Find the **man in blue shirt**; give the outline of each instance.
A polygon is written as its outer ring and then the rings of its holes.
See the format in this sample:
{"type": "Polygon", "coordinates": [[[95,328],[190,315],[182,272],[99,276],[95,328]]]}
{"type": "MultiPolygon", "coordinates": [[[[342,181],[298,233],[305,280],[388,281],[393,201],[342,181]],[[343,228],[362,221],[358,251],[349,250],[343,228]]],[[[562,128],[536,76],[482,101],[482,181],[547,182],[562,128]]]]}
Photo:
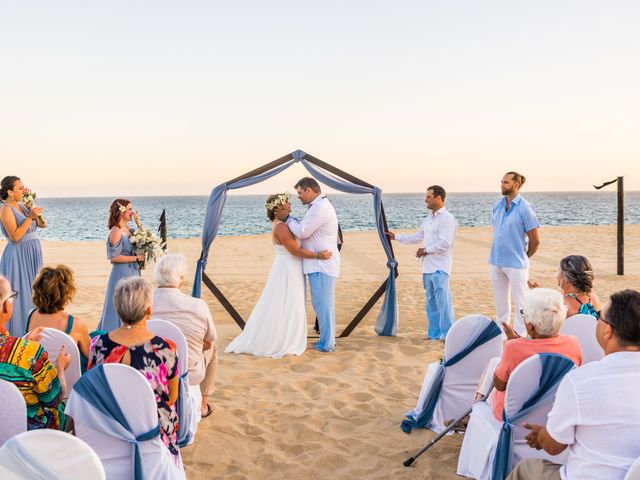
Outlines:
{"type": "Polygon", "coordinates": [[[493,206],[492,219],[494,231],[489,261],[496,306],[496,320],[499,324],[508,323],[523,337],[526,333],[524,322],[520,313],[524,303],[524,295],[528,288],[529,258],[534,255],[540,245],[539,223],[530,203],[520,196],[519,192],[525,182],[525,177],[516,172],[509,172],[502,177],[501,188],[503,198],[493,206]],[[514,321],[509,321],[511,308],[510,292],[512,293],[515,305],[514,321]]]}

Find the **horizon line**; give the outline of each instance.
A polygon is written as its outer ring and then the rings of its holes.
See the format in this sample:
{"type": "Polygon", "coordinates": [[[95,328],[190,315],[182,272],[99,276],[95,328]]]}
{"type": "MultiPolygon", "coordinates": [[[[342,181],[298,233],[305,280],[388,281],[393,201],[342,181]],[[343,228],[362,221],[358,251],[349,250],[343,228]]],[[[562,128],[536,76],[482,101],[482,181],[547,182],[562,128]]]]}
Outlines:
{"type": "MultiPolygon", "coordinates": [[[[615,189],[601,191],[595,190],[545,190],[537,191],[533,190],[522,193],[526,196],[527,193],[599,193],[616,193],[615,189]]],[[[181,194],[135,194],[129,196],[132,198],[174,197],[210,197],[211,194],[181,194]]],[[[83,198],[115,198],[119,195],[80,195],[60,196],[54,195],[52,196],[39,196],[38,199],[60,199],[83,198]]],[[[472,194],[501,193],[492,190],[482,191],[464,191],[450,190],[447,194],[472,194]]],[[[253,193],[229,192],[227,196],[249,196],[268,195],[273,192],[259,192],[253,193]]],[[[409,195],[424,194],[424,191],[387,192],[383,191],[383,195],[409,195]]],[[[353,194],[337,191],[331,191],[331,195],[351,195],[353,194]]],[[[640,192],[640,190],[625,190],[625,193],[633,193],[640,192]]]]}

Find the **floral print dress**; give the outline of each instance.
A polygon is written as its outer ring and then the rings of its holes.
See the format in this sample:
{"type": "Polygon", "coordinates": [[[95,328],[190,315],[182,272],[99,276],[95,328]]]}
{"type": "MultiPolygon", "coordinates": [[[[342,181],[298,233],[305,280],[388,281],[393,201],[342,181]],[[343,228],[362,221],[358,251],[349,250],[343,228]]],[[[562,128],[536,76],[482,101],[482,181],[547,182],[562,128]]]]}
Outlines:
{"type": "Polygon", "coordinates": [[[126,352],[130,351],[130,366],[142,373],[150,384],[154,392],[157,405],[162,441],[175,456],[179,454],[177,439],[179,424],[178,416],[174,405],[168,405],[169,395],[168,382],[178,374],[178,366],[176,350],[176,345],[172,342],[157,336],[144,343],[127,347],[112,341],[108,334],[99,335],[92,339],[89,363],[89,369],[97,365],[108,363],[121,363],[126,352]]]}

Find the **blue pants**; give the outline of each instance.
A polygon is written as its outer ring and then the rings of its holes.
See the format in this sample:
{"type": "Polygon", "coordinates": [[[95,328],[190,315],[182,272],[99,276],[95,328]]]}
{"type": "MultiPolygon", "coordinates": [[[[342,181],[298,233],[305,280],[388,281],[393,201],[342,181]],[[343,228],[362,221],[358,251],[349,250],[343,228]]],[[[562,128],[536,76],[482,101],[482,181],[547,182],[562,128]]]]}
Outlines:
{"type": "Polygon", "coordinates": [[[320,331],[320,337],[316,345],[316,349],[327,352],[335,350],[335,311],[334,302],[335,278],[319,272],[308,273],[313,308],[316,314],[318,320],[320,331]]]}
{"type": "Polygon", "coordinates": [[[454,320],[453,315],[452,298],[449,283],[449,275],[439,270],[430,274],[423,274],[423,285],[426,291],[426,310],[428,318],[428,339],[445,339],[446,335],[454,320]]]}

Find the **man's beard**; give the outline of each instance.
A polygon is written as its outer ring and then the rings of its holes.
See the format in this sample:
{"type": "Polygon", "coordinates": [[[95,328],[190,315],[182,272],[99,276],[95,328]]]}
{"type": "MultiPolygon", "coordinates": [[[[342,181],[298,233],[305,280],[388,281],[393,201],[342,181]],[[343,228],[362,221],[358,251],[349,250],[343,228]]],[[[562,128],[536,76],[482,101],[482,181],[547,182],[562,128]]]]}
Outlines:
{"type": "Polygon", "coordinates": [[[504,189],[501,189],[503,195],[505,196],[510,195],[514,192],[514,188],[512,188],[508,190],[504,189]]]}

